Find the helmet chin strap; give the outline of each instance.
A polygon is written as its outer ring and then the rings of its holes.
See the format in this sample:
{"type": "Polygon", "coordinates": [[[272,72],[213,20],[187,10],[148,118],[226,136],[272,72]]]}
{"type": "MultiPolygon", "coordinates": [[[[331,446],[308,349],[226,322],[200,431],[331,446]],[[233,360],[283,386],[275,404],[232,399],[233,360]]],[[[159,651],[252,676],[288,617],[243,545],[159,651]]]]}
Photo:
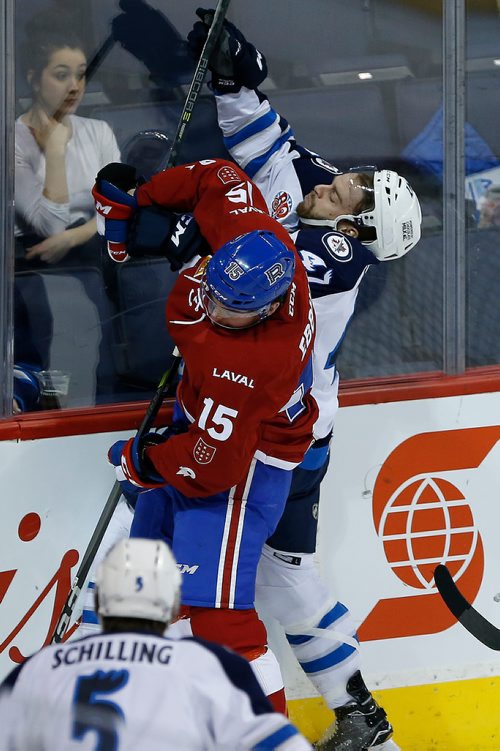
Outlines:
{"type": "Polygon", "coordinates": [[[341,215],[334,219],[314,219],[310,218],[300,217],[299,218],[300,223],[313,226],[327,226],[337,230],[338,225],[342,220],[346,220],[359,226],[359,218],[354,215],[341,215]]]}

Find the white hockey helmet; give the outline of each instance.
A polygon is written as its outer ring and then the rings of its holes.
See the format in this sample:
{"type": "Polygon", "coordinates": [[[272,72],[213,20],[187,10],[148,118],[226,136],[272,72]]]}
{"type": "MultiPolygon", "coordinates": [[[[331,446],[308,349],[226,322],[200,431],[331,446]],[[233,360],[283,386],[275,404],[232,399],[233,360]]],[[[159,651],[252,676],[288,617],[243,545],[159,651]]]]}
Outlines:
{"type": "Polygon", "coordinates": [[[98,568],[96,575],[96,585],[98,596],[98,611],[101,616],[108,617],[136,618],[167,623],[174,617],[178,606],[181,580],[181,575],[171,551],[163,541],[139,538],[121,539],[113,546],[98,568]]]}
{"type": "Polygon", "coordinates": [[[355,218],[357,223],[375,228],[377,236],[375,241],[365,243],[379,260],[384,261],[400,258],[415,246],[421,235],[421,223],[422,217],[420,205],[417,197],[407,180],[396,172],[391,170],[374,171],[374,205],[373,209],[360,212],[355,218]]]}
{"type": "MultiPolygon", "coordinates": [[[[405,178],[391,170],[373,171],[373,188],[364,188],[374,194],[370,207],[354,215],[342,215],[333,220],[325,220],[301,218],[301,222],[312,225],[323,226],[330,226],[335,229],[343,219],[365,227],[373,227],[376,232],[376,240],[361,240],[373,253],[381,261],[393,260],[401,257],[414,247],[420,238],[422,215],[418,198],[405,178]]],[[[365,168],[351,168],[352,172],[361,171],[365,168]]]]}

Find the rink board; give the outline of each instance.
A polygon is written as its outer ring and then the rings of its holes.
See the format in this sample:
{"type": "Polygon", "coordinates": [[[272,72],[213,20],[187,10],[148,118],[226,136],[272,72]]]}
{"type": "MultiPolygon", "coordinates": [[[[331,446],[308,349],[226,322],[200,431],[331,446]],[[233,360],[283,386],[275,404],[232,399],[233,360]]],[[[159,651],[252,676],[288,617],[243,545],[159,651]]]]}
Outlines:
{"type": "MultiPolygon", "coordinates": [[[[346,407],[339,410],[330,469],[322,486],[318,563],[335,596],[350,607],[361,640],[362,673],[369,687],[383,700],[403,751],[500,749],[499,689],[500,655],[476,641],[448,612],[434,586],[432,574],[436,562],[447,562],[466,597],[489,620],[500,628],[500,544],[500,393],[488,393],[346,407]]],[[[113,472],[106,459],[107,447],[126,432],[0,442],[0,482],[4,490],[0,552],[0,679],[45,642],[113,483],[113,472]]],[[[319,734],[332,718],[297,665],[278,628],[267,622],[271,644],[280,658],[292,714],[311,738],[319,734]]]]}

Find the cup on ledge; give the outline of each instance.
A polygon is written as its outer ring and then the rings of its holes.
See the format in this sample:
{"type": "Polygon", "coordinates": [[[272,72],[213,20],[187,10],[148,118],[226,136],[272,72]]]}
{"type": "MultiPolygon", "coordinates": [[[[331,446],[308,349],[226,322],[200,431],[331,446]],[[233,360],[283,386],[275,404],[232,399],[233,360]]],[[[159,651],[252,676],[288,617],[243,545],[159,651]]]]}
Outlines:
{"type": "Polygon", "coordinates": [[[59,370],[43,370],[36,373],[40,386],[40,405],[42,409],[59,409],[67,406],[70,380],[70,374],[59,370]]]}

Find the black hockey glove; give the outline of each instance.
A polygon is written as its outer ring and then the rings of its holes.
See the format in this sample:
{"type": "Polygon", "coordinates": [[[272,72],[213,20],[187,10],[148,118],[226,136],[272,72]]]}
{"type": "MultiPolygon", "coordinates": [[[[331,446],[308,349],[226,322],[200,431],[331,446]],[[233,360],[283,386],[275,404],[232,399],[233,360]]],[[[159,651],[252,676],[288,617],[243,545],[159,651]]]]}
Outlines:
{"type": "Polygon", "coordinates": [[[192,215],[188,214],[179,215],[156,206],[139,207],[136,212],[130,227],[127,242],[127,253],[134,258],[148,256],[168,258],[172,271],[177,271],[186,263],[198,255],[202,256],[211,253],[208,245],[200,232],[197,224],[192,215]]]}
{"type": "Polygon", "coordinates": [[[146,450],[151,447],[162,444],[174,436],[185,433],[188,429],[187,423],[181,422],[174,422],[160,432],[152,431],[141,437],[138,442],[138,450],[139,462],[142,470],[146,477],[151,476],[154,480],[158,475],[157,471],[149,459],[146,454],[146,450]]]}
{"type": "Polygon", "coordinates": [[[122,163],[109,163],[97,173],[95,187],[100,193],[102,188],[101,181],[105,181],[126,193],[137,186],[138,181],[135,167],[122,163]]]}
{"type": "MultiPolygon", "coordinates": [[[[231,93],[239,91],[242,85],[253,90],[263,82],[267,75],[267,64],[263,55],[250,43],[246,39],[233,23],[224,21],[219,40],[210,58],[209,67],[212,74],[212,87],[219,93],[231,93]]],[[[194,59],[198,59],[205,43],[215,10],[198,8],[196,12],[201,21],[195,22],[187,38],[188,48],[194,59]]]]}

